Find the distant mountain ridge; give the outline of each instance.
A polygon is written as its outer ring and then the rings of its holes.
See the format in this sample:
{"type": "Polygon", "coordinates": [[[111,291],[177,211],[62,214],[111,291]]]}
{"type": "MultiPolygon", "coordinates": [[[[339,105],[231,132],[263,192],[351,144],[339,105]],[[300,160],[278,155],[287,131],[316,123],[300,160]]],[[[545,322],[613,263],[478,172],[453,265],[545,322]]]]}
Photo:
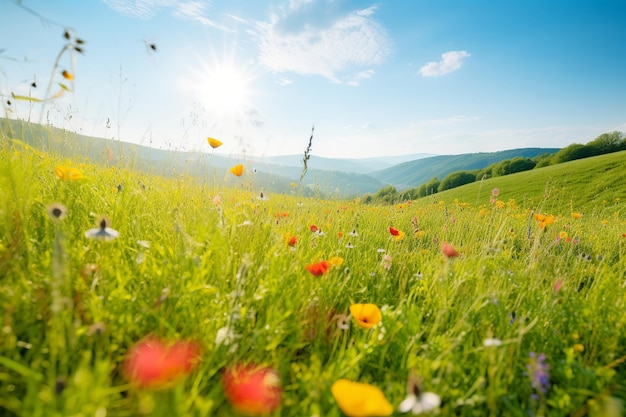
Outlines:
{"type": "Polygon", "coordinates": [[[266,192],[292,192],[292,183],[298,183],[305,190],[304,195],[321,193],[326,197],[345,198],[375,193],[383,187],[393,185],[399,190],[417,187],[435,177],[442,179],[449,173],[461,170],[481,169],[500,161],[521,156],[531,158],[541,154],[556,153],[560,148],[527,148],[487,153],[448,155],[417,154],[368,158],[326,158],[312,155],[308,163],[308,170],[301,183],[302,165],[302,155],[269,156],[263,157],[213,154],[194,151],[165,150],[108,139],[86,136],[55,127],[9,119],[0,119],[0,131],[10,138],[22,141],[37,149],[54,152],[79,162],[84,160],[111,165],[125,164],[135,169],[163,176],[187,175],[208,180],[217,185],[234,186],[238,180],[228,173],[228,168],[237,163],[244,163],[251,182],[255,189],[266,192]]]}
{"type": "Polygon", "coordinates": [[[418,186],[427,182],[436,176],[440,181],[451,172],[482,169],[501,161],[518,157],[533,158],[542,154],[554,154],[561,148],[521,148],[502,151],[454,155],[440,155],[402,163],[387,169],[370,173],[371,176],[383,182],[394,186],[399,190],[418,186]]]}

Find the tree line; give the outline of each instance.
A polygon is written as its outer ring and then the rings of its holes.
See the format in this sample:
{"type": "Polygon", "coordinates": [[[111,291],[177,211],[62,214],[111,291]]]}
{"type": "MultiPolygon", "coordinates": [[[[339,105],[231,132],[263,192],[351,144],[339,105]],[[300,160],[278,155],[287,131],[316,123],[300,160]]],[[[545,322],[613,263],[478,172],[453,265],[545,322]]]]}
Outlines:
{"type": "Polygon", "coordinates": [[[449,174],[441,180],[435,177],[417,187],[408,189],[400,192],[392,185],[386,186],[377,191],[374,195],[366,195],[363,199],[363,203],[385,203],[392,204],[398,202],[422,198],[443,191],[488,178],[502,176],[585,158],[626,150],[626,136],[623,132],[615,131],[604,133],[586,144],[575,143],[561,149],[556,154],[542,154],[533,158],[519,157],[500,161],[482,169],[457,171],[449,174]]]}

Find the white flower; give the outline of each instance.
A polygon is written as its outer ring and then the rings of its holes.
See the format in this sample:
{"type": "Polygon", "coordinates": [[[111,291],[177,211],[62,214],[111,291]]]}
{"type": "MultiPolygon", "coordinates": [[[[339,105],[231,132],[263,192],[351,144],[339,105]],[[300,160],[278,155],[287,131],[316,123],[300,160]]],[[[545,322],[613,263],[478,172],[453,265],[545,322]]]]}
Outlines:
{"type": "Polygon", "coordinates": [[[501,345],[502,343],[502,341],[498,339],[494,338],[487,338],[483,341],[483,345],[486,347],[496,347],[501,345]]]}
{"type": "Polygon", "coordinates": [[[110,224],[108,219],[103,217],[98,222],[98,227],[90,229],[85,232],[85,237],[98,240],[106,241],[110,241],[115,239],[119,236],[119,232],[109,227],[110,224]]]}
{"type": "Polygon", "coordinates": [[[441,403],[441,399],[437,394],[430,392],[423,392],[418,395],[410,394],[402,401],[398,407],[398,410],[403,413],[410,411],[415,415],[425,412],[427,412],[439,407],[441,403]]]}
{"type": "Polygon", "coordinates": [[[229,345],[235,340],[237,336],[231,328],[227,326],[220,328],[217,332],[215,340],[215,344],[218,345],[224,344],[225,345],[229,345]]]}

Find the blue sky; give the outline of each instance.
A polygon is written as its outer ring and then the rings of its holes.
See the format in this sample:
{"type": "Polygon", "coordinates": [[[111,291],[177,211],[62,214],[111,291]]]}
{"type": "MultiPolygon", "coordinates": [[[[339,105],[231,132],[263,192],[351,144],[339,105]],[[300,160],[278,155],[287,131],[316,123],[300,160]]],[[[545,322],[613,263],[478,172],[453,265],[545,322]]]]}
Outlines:
{"type": "MultiPolygon", "coordinates": [[[[314,123],[313,156],[354,158],[417,153],[448,154],[486,152],[523,147],[562,147],[572,143],[586,143],[605,131],[626,130],[626,3],[620,0],[520,1],[415,0],[411,1],[290,0],[279,1],[205,0],[23,0],[19,8],[14,0],[0,0],[0,92],[5,103],[12,93],[43,98],[57,54],[64,45],[63,28],[71,28],[74,36],[85,40],[85,55],[64,56],[54,82],[62,81],[60,69],[74,71],[73,91],[45,105],[46,117],[53,125],[88,134],[163,148],[209,151],[207,135],[225,142],[217,151],[228,154],[277,155],[303,153],[314,123]]],[[[39,121],[42,105],[13,99],[9,116],[39,121]]]]}

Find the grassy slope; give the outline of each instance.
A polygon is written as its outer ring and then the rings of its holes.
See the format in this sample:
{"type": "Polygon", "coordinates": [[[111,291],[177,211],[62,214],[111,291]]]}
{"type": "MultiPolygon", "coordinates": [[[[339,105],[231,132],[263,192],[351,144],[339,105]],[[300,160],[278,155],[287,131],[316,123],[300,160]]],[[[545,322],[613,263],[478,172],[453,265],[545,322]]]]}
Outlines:
{"type": "Polygon", "coordinates": [[[558,210],[563,214],[573,211],[594,211],[602,201],[613,202],[616,198],[626,202],[626,181],[624,181],[624,168],[626,164],[626,151],[615,153],[574,161],[501,177],[497,177],[473,183],[437,194],[435,198],[448,200],[455,199],[471,203],[488,201],[492,188],[498,188],[500,192],[499,199],[506,201],[512,198],[525,207],[534,207],[547,205],[544,210],[558,210]]]}
{"type": "Polygon", "coordinates": [[[435,177],[442,181],[450,173],[463,170],[470,170],[481,169],[500,161],[517,157],[527,157],[531,158],[541,154],[550,153],[556,153],[559,149],[551,148],[526,148],[508,150],[499,152],[436,156],[403,163],[393,167],[370,174],[374,177],[388,184],[393,184],[399,189],[415,188],[435,177]]]}
{"type": "Polygon", "coordinates": [[[64,156],[47,155],[2,138],[0,150],[0,409],[6,415],[53,416],[80,415],[134,416],[233,415],[220,386],[220,369],[239,360],[269,363],[279,371],[285,389],[280,416],[320,415],[334,417],[342,416],[329,388],[340,377],[378,386],[395,407],[404,399],[407,374],[414,369],[423,380],[425,390],[438,393],[443,399],[441,415],[477,416],[494,415],[529,416],[606,415],[617,398],[626,398],[626,296],[623,291],[626,267],[626,217],[621,206],[625,190],[617,171],[624,158],[623,152],[483,182],[459,188],[407,204],[384,207],[303,198],[298,195],[271,195],[269,200],[257,200],[246,174],[229,190],[185,177],[165,179],[115,167],[84,166],[86,180],[61,182],[54,176],[54,166],[76,164],[64,156]],[[194,338],[204,347],[203,359],[191,376],[167,391],[153,392],[132,388],[120,370],[129,347],[150,333],[167,339],[194,338]],[[368,332],[352,321],[348,330],[336,326],[353,302],[371,302],[383,307],[383,322],[368,332]],[[121,237],[109,243],[90,240],[83,235],[102,214],[108,216],[121,237]],[[531,351],[545,353],[550,375],[545,395],[533,387],[531,351]],[[307,273],[304,265],[339,255],[345,262],[319,278],[307,273]],[[55,225],[46,214],[47,206],[59,201],[68,207],[68,218],[55,225]],[[557,215],[554,223],[542,230],[528,216],[534,210],[557,215]],[[444,260],[438,246],[449,241],[462,253],[458,259],[444,260]],[[238,337],[230,345],[216,344],[217,331],[226,327],[238,337]],[[501,208],[488,202],[493,187],[500,187],[501,208]],[[406,238],[398,241],[389,234],[389,225],[406,232],[406,238]],[[493,337],[501,339],[502,347],[486,348],[482,340],[493,337]],[[287,236],[298,236],[296,251],[291,251],[285,241],[287,236]],[[312,235],[308,225],[315,224],[325,231],[325,236],[312,235]],[[571,219],[571,210],[585,213],[581,219],[571,219]]]}

